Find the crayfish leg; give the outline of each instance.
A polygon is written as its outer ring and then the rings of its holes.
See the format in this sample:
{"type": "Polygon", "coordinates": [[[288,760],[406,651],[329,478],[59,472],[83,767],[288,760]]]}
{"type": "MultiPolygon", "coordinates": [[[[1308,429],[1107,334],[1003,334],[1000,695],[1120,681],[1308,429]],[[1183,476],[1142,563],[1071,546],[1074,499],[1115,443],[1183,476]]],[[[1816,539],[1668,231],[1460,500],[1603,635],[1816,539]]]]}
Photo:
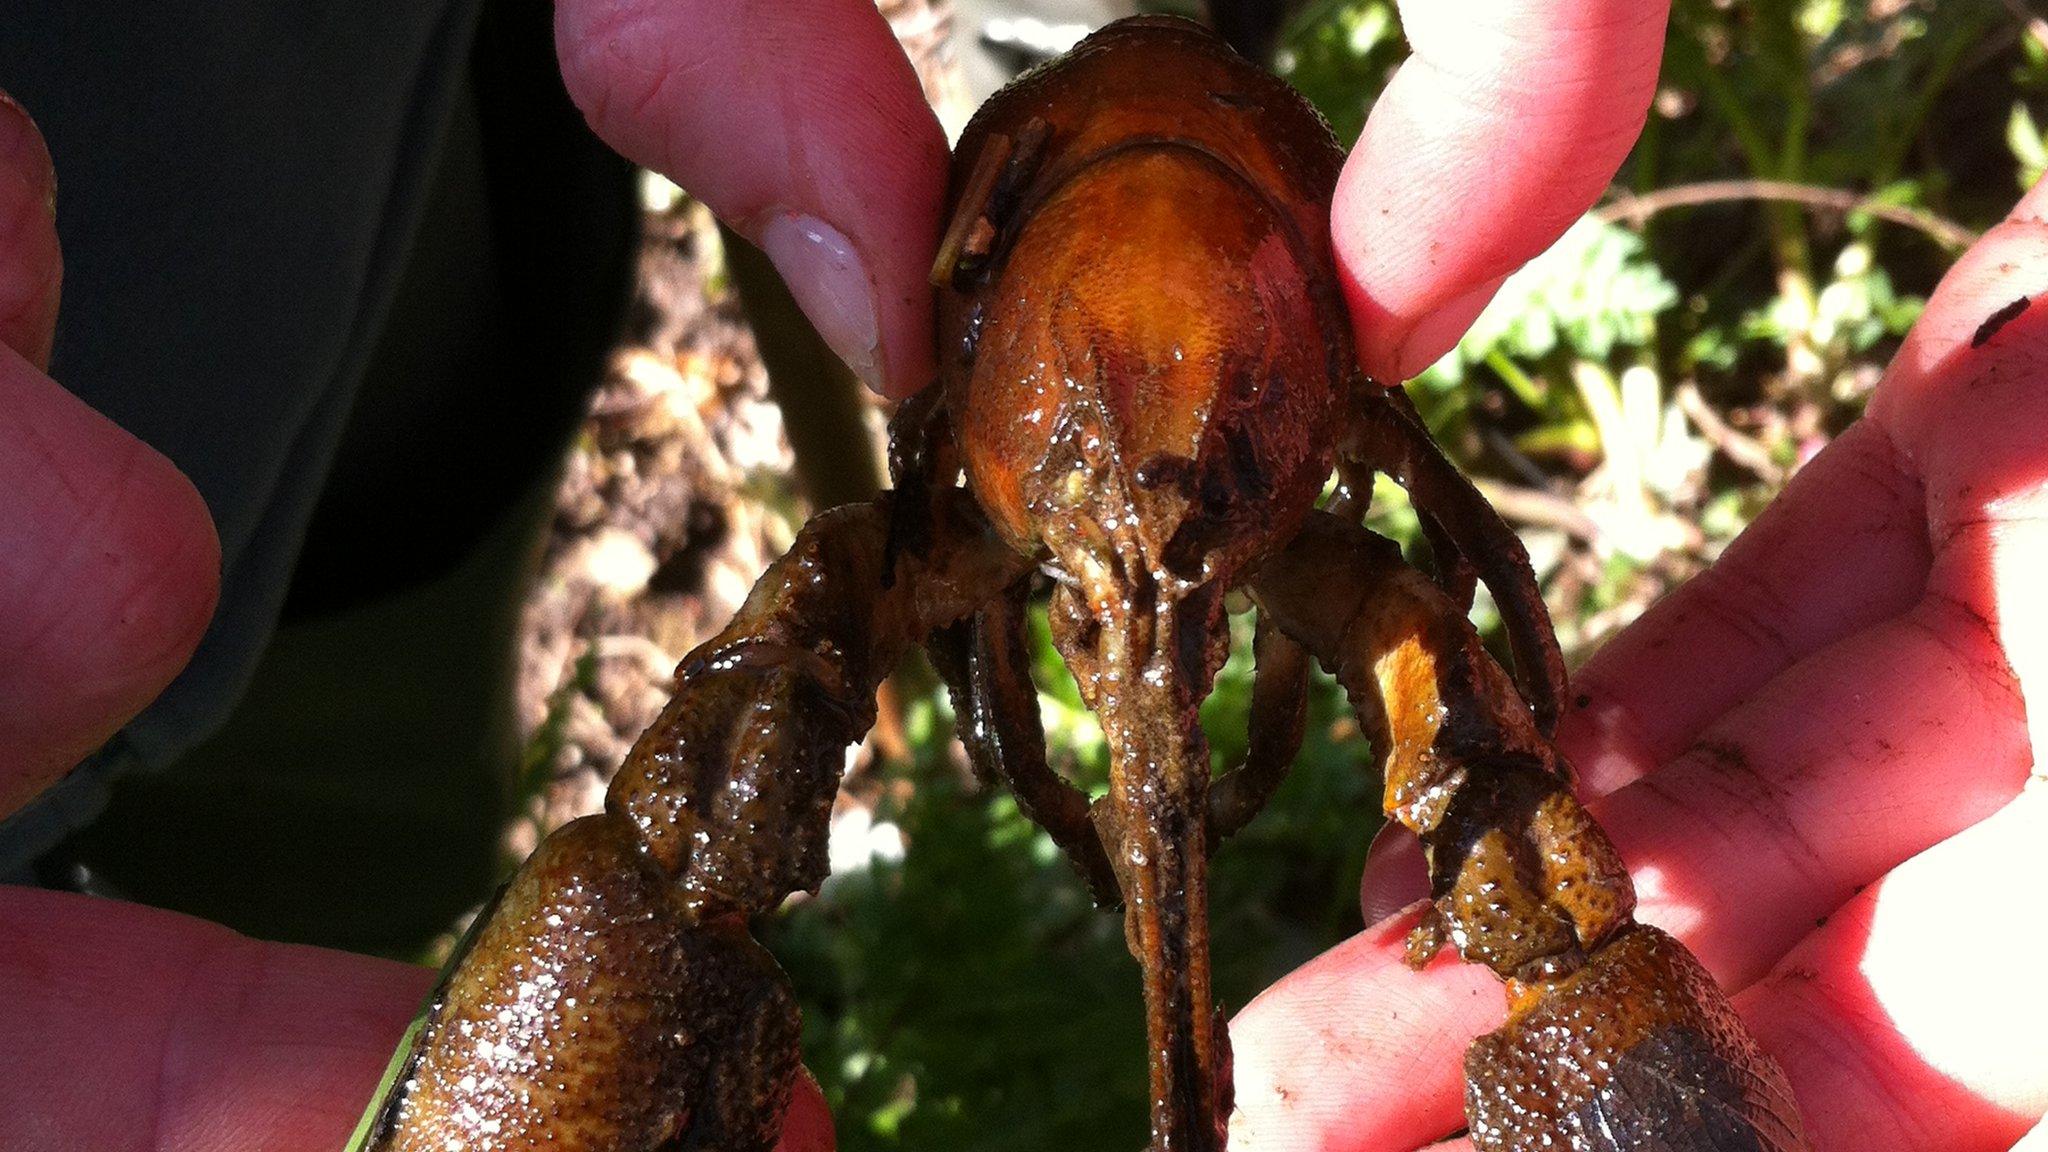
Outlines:
{"type": "Polygon", "coordinates": [[[1260,812],[1286,778],[1300,748],[1306,725],[1310,661],[1307,651],[1272,622],[1261,615],[1254,638],[1255,663],[1246,752],[1241,763],[1220,776],[1212,783],[1209,799],[1209,846],[1212,853],[1222,840],[1238,832],[1260,812]]]}
{"type": "Polygon", "coordinates": [[[1471,627],[1434,583],[1404,563],[1394,543],[1327,513],[1311,513],[1296,536],[1256,572],[1252,589],[1262,611],[1336,675],[1369,731],[1384,735],[1376,752],[1383,760],[1386,813],[1424,836],[1440,824],[1472,762],[1508,759],[1530,763],[1563,780],[1554,754],[1510,680],[1485,651],[1471,627]]]}
{"type": "Polygon", "coordinates": [[[936,633],[926,648],[950,692],[959,721],[959,736],[979,777],[987,784],[1007,783],[1025,816],[1044,829],[1081,875],[1099,907],[1114,908],[1121,903],[1118,881],[1091,815],[1088,795],[1054,772],[1048,760],[1036,689],[1032,680],[1025,632],[1029,579],[1020,581],[974,614],[936,633]]]}
{"type": "Polygon", "coordinates": [[[1519,689],[1533,710],[1538,728],[1546,738],[1553,733],[1567,695],[1567,671],[1524,545],[1470,480],[1443,455],[1406,393],[1398,389],[1375,395],[1366,394],[1371,385],[1355,384],[1349,425],[1340,455],[1392,477],[1407,490],[1426,527],[1429,542],[1454,599],[1469,600],[1468,567],[1491,592],[1500,611],[1513,655],[1519,689]]]}
{"type": "Polygon", "coordinates": [[[1333,671],[1362,714],[1384,726],[1385,812],[1421,837],[1430,871],[1434,912],[1410,939],[1410,962],[1425,960],[1446,942],[1506,980],[1511,1014],[1505,1027],[1474,1042],[1466,1061],[1468,1122],[1478,1152],[1646,1152],[1804,1152],[1797,1111],[1781,1069],[1752,1041],[1708,973],[1675,939],[1633,921],[1635,892],[1618,852],[1571,792],[1568,773],[1504,671],[1489,657],[1464,616],[1440,588],[1401,562],[1397,549],[1357,526],[1319,512],[1253,582],[1259,605],[1333,671]]]}

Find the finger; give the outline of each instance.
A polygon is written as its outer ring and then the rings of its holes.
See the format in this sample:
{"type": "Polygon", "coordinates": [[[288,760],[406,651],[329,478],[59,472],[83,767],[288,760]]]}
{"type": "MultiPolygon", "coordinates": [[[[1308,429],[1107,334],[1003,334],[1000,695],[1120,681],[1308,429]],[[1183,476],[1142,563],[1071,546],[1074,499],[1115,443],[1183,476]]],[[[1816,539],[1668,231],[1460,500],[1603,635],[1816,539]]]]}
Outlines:
{"type": "Polygon", "coordinates": [[[0,90],[0,343],[13,348],[37,369],[47,369],[60,293],[61,267],[54,217],[55,179],[51,159],[43,139],[25,109],[0,90]]]}
{"type": "Polygon", "coordinates": [[[932,296],[926,278],[937,244],[947,164],[947,142],[908,62],[872,0],[750,0],[560,0],[556,12],[558,48],[568,89],[597,132],[627,157],[670,176],[768,254],[823,337],[871,386],[896,397],[917,390],[933,377],[932,296]]]}
{"type": "Polygon", "coordinates": [[[1362,922],[1374,924],[1417,901],[1429,897],[1427,863],[1419,839],[1404,826],[1389,820],[1375,833],[1362,868],[1360,891],[1362,922]]]}
{"type": "Polygon", "coordinates": [[[187,661],[211,614],[218,581],[218,548],[209,518],[194,489],[172,464],[44,377],[55,322],[61,266],[51,205],[55,182],[47,149],[25,111],[0,93],[0,413],[0,551],[0,755],[0,816],[4,816],[69,768],[151,700],[187,661]]]}
{"type": "Polygon", "coordinates": [[[1401,5],[1402,22],[1414,52],[1377,102],[1345,167],[1333,206],[1333,232],[1363,365],[1388,383],[1407,379],[1450,349],[1507,275],[1551,244],[1601,194],[1640,132],[1655,85],[1669,0],[1432,0],[1401,5]]]}
{"type": "MultiPolygon", "coordinates": [[[[2048,605],[2040,595],[2041,573],[2048,570],[2048,454],[2040,432],[2048,426],[2048,304],[2041,301],[2048,287],[2048,182],[2036,184],[2005,221],[1993,229],[1946,275],[1872,398],[1869,418],[1886,428],[1925,484],[1933,562],[1926,591],[1978,616],[1997,637],[2022,688],[2037,701],[2048,697],[2048,605]]],[[[2048,710],[2037,708],[2032,722],[2035,747],[2048,747],[2048,710]]]]}
{"type": "Polygon", "coordinates": [[[1460,1053],[1470,1038],[1499,1024],[1504,1010],[1500,983],[1485,970],[1444,956],[1420,974],[1407,969],[1401,959],[1403,937],[1419,920],[1419,909],[1412,909],[1339,944],[1259,995],[1230,1022],[1235,1104],[1229,1135],[1230,1147],[1248,1152],[1388,1152],[1419,1147],[1462,1127],[1460,1053]]]}
{"type": "Polygon", "coordinates": [[[836,1146],[830,1111],[821,1088],[808,1069],[800,1068],[785,1117],[783,1130],[773,1152],[831,1152],[836,1146]]]}
{"type": "MultiPolygon", "coordinates": [[[[2008,678],[1984,679],[1983,660],[1996,658],[1995,641],[1973,616],[1932,601],[1909,615],[1843,641],[1787,671],[1708,730],[1699,746],[1671,766],[1592,805],[1637,879],[1641,918],[1676,933],[1724,983],[1736,988],[1756,978],[1860,886],[2003,806],[2025,783],[2031,758],[2024,705],[2008,678]]],[[[1400,967],[1399,933],[1384,926],[1320,959],[1311,976],[1289,975],[1232,1022],[1240,1110],[1272,1148],[1408,1148],[1452,1129],[1459,1113],[1458,1055],[1470,1037],[1500,1023],[1499,987],[1474,966],[1434,967],[1419,976],[1400,967]],[[1490,990],[1480,1001],[1468,999],[1475,985],[1490,990]]]]}
{"type": "Polygon", "coordinates": [[[1909,609],[1923,592],[1930,557],[1921,487],[1880,426],[1860,421],[1819,454],[1709,568],[1665,597],[1603,648],[1573,677],[1573,704],[1558,727],[1558,745],[1578,771],[1581,796],[1596,797],[1628,784],[1684,751],[1709,723],[1796,661],[1844,636],[1909,609]]]}
{"type": "Polygon", "coordinates": [[[1787,671],[1706,730],[1694,748],[1670,765],[1592,806],[1628,862],[1643,902],[1642,917],[1682,936],[1721,980],[1739,988],[1758,977],[1831,910],[1899,863],[1993,813],[2024,786],[2032,759],[2024,701],[2002,668],[1995,639],[1976,618],[1940,601],[1928,601],[1907,615],[1844,640],[1787,671]]]}
{"type": "Polygon", "coordinates": [[[186,663],[207,626],[219,587],[219,548],[206,507],[194,488],[171,462],[69,394],[8,348],[0,350],[0,493],[0,651],[0,816],[8,813],[76,763],[152,700],[186,663]]]}
{"type": "MultiPolygon", "coordinates": [[[[2014,879],[2039,877],[2048,866],[2048,779],[2042,779],[1991,818],[1909,860],[1834,914],[1736,1004],[1760,1041],[1787,1068],[1816,1148],[1881,1148],[1898,1152],[2024,1149],[2041,1140],[2042,1128],[2026,1129],[2048,1109],[2048,998],[2037,995],[2040,956],[2048,953],[2048,922],[2014,899],[2014,879]]],[[[1303,1140],[1257,1143],[1260,1150],[1325,1147],[1303,1140]]],[[[1392,1149],[1411,1145],[1391,1139],[1327,1147],[1392,1149]]],[[[1434,1147],[1435,1152],[1468,1152],[1461,1139],[1434,1147]]]]}
{"type": "Polygon", "coordinates": [[[2048,870],[2048,786],[2037,785],[1996,816],[1910,861],[1839,912],[1737,1002],[1739,1008],[1787,1069],[1817,1148],[1880,1148],[1902,1152],[1988,1152],[2010,1148],[2048,1108],[2048,998],[2039,993],[2040,957],[2048,953],[2048,924],[2026,900],[2015,903],[2015,886],[2048,870]]]}
{"type": "Polygon", "coordinates": [[[7,1010],[0,1013],[0,1050],[19,1055],[0,1082],[0,1146],[32,1152],[146,1147],[166,1152],[340,1147],[357,1121],[432,975],[412,966],[308,948],[251,941],[216,925],[152,909],[44,891],[0,888],[0,986],[7,989],[7,1010]]]}
{"type": "MultiPolygon", "coordinates": [[[[434,978],[429,969],[308,947],[252,941],[218,925],[154,909],[46,891],[0,887],[0,988],[7,988],[7,1011],[0,1014],[0,1051],[34,1056],[13,1062],[0,1082],[0,1147],[23,1152],[145,1147],[162,1152],[256,1152],[273,1148],[340,1148],[367,1107],[395,1046],[434,978]]],[[[796,1087],[779,1152],[828,1152],[833,1147],[830,1117],[815,1081],[805,1074],[796,1087]]]]}
{"type": "Polygon", "coordinates": [[[2048,390],[2039,385],[2048,356],[2048,308],[2011,309],[2048,291],[2048,228],[2039,220],[2048,192],[2039,186],[1946,275],[1872,400],[1867,417],[1830,445],[1704,575],[1671,594],[1600,653],[1574,681],[1582,701],[1560,726],[1560,745],[1581,771],[1581,787],[1594,796],[1636,778],[1690,744],[1709,721],[1802,655],[1928,595],[1943,597],[1987,618],[2021,682],[2048,683],[2048,606],[2027,592],[2048,565],[2048,457],[2041,452],[2038,429],[2048,425],[2048,390]]]}

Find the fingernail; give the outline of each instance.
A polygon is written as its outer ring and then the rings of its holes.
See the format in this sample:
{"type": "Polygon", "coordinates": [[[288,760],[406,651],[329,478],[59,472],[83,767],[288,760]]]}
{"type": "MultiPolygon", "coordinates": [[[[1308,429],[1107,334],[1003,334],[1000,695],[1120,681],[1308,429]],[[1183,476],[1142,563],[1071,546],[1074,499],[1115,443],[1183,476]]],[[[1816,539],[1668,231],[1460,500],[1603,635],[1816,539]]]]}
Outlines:
{"type": "Polygon", "coordinates": [[[1427,868],[1419,840],[1406,828],[1390,821],[1382,826],[1370,845],[1362,872],[1360,898],[1363,921],[1371,925],[1424,899],[1428,893],[1427,868]]]}
{"type": "Polygon", "coordinates": [[[761,231],[758,244],[775,265],[796,300],[824,340],[872,390],[884,392],[884,368],[880,351],[875,289],[859,252],[843,233],[816,217],[794,213],[776,214],[761,231]]]}
{"type": "Polygon", "coordinates": [[[34,120],[23,106],[5,91],[0,91],[0,164],[20,172],[27,178],[40,184],[44,190],[45,205],[53,216],[55,211],[55,182],[49,155],[34,120]]]}

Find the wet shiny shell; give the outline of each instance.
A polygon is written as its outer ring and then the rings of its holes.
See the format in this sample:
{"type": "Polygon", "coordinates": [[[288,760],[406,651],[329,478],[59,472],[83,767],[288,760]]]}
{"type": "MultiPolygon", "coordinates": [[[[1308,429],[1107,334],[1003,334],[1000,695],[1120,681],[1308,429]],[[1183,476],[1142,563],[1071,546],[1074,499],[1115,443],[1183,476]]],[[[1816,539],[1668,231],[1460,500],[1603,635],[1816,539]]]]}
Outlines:
{"type": "Polygon", "coordinates": [[[1135,543],[1148,567],[1190,579],[1223,577],[1292,532],[1329,470],[1327,421],[1353,359],[1328,241],[1327,204],[1343,157],[1322,120],[1290,87],[1235,55],[1200,26],[1164,18],[1121,23],[994,97],[971,123],[956,154],[954,197],[978,199],[974,177],[991,149],[1010,158],[991,196],[955,208],[984,215],[980,256],[941,295],[942,370],[972,488],[1007,536],[1027,552],[1045,540],[1055,553],[1114,549],[1102,526],[1135,509],[1135,543]]]}

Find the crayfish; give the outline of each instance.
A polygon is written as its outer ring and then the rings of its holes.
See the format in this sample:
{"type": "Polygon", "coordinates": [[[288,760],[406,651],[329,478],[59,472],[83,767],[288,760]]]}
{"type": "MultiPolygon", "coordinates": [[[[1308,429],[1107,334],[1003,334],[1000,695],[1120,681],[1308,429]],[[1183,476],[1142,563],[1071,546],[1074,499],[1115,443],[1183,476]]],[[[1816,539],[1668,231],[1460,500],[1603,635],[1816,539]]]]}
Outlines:
{"type": "Polygon", "coordinates": [[[1384,809],[1426,846],[1434,908],[1408,942],[1417,965],[1448,944],[1506,981],[1510,1019],[1466,1055],[1469,1132],[1478,1149],[1797,1150],[1806,1146],[1783,1072],[1752,1042],[1708,974],[1673,938],[1633,921],[1634,889],[1616,850],[1573,796],[1570,771],[1548,740],[1564,697],[1564,669],[1524,550],[1475,488],[1443,456],[1404,397],[1357,372],[1326,221],[1342,155],[1323,120],[1292,90],[1189,22],[1147,16],[1116,24],[990,99],[964,133],[952,168],[952,216],[936,262],[942,381],[896,415],[890,494],[815,516],[724,631],[685,658],[672,700],[631,751],[600,813],[568,824],[539,846],[482,920],[364,1129],[371,1149],[768,1150],[798,1070],[798,1014],[783,976],[747,923],[825,878],[827,825],[847,746],[874,722],[876,687],[913,645],[923,645],[951,689],[968,753],[1070,857],[1102,904],[1123,907],[1126,941],[1143,970],[1153,1152],[1222,1150],[1233,1100],[1227,1033],[1210,991],[1207,873],[1212,852],[1272,794],[1300,744],[1310,659],[1335,674],[1384,763],[1384,809]],[[1053,635],[1112,749],[1109,792],[1094,801],[1049,768],[1022,636],[1028,595],[1041,574],[1051,577],[1053,635]],[[1214,778],[1196,712],[1228,650],[1225,594],[1242,589],[1259,611],[1250,749],[1242,766],[1214,778]],[[1435,560],[1427,576],[1358,522],[1372,472],[1388,473],[1411,492],[1435,560]],[[1465,617],[1477,581],[1502,605],[1516,675],[1491,658],[1465,617]]]}

